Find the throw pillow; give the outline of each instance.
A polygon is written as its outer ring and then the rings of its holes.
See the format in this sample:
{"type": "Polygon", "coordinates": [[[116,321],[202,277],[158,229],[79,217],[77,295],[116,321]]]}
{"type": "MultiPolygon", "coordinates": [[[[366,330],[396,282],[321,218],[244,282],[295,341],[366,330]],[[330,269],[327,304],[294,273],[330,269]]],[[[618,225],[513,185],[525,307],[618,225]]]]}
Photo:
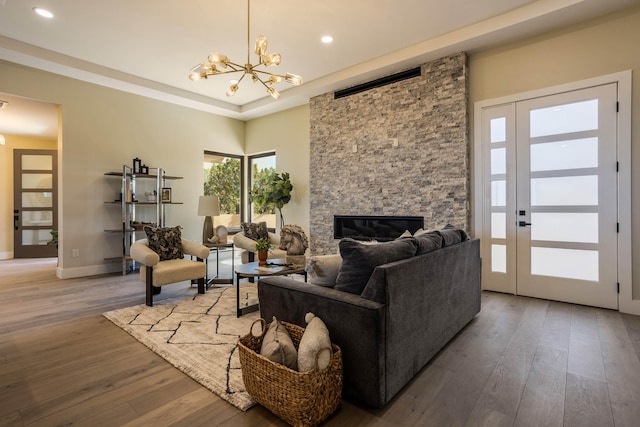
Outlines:
{"type": "Polygon", "coordinates": [[[312,370],[316,367],[316,362],[319,369],[324,369],[330,364],[332,352],[329,332],[324,322],[312,313],[307,313],[305,319],[307,326],[300,341],[298,351],[298,368],[300,372],[304,372],[312,370]]]}
{"type": "Polygon", "coordinates": [[[298,362],[298,354],[291,338],[285,326],[274,316],[263,339],[260,354],[272,361],[283,365],[293,370],[297,370],[298,362]]]}
{"type": "Polygon", "coordinates": [[[412,235],[410,231],[409,230],[405,230],[398,238],[400,238],[411,237],[412,235]]]}
{"type": "Polygon", "coordinates": [[[182,259],[184,255],[181,236],[181,226],[163,228],[159,228],[148,226],[144,226],[144,230],[148,240],[148,247],[159,255],[161,261],[175,259],[182,259]]]}
{"type": "Polygon", "coordinates": [[[417,237],[423,234],[428,233],[431,231],[427,229],[420,228],[412,235],[415,237],[417,237]]]}
{"type": "Polygon", "coordinates": [[[437,232],[434,231],[430,232],[426,232],[416,236],[415,237],[418,246],[417,250],[416,255],[422,255],[443,247],[443,238],[441,234],[437,232]]]}
{"type": "Polygon", "coordinates": [[[379,265],[385,264],[414,256],[417,249],[417,243],[415,239],[411,237],[381,243],[374,245],[364,245],[357,241],[349,238],[345,238],[340,241],[339,245],[342,262],[336,281],[335,289],[356,294],[361,294],[375,268],[379,265]]]}
{"type": "Polygon", "coordinates": [[[253,240],[257,241],[262,238],[269,238],[266,222],[265,221],[257,223],[252,223],[242,222],[241,227],[243,234],[247,237],[253,240]]]}
{"type": "Polygon", "coordinates": [[[448,223],[444,228],[436,232],[442,236],[443,240],[442,247],[446,247],[468,240],[468,236],[465,231],[458,229],[454,226],[448,223]]]}
{"type": "Polygon", "coordinates": [[[317,255],[311,257],[305,269],[310,278],[309,282],[316,285],[328,287],[332,287],[335,285],[337,276],[342,262],[342,257],[338,254],[332,254],[328,255],[317,255]]]}

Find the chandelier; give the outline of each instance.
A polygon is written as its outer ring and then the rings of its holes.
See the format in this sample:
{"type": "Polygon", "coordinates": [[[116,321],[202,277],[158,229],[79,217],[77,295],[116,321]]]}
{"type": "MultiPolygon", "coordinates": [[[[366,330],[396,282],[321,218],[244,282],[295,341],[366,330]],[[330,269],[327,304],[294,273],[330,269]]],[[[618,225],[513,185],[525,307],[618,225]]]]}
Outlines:
{"type": "Polygon", "coordinates": [[[292,73],[280,74],[273,73],[257,68],[261,66],[267,67],[280,65],[281,59],[281,55],[277,53],[267,54],[267,50],[268,42],[265,36],[261,35],[256,38],[255,47],[255,51],[260,61],[255,65],[250,64],[250,0],[247,0],[247,60],[245,65],[241,65],[233,62],[225,55],[217,52],[212,52],[208,57],[206,61],[193,67],[189,76],[190,80],[195,81],[202,79],[206,79],[212,75],[218,75],[242,72],[242,76],[236,81],[234,79],[226,93],[228,97],[233,96],[237,92],[239,83],[247,76],[251,78],[253,82],[259,82],[264,85],[268,93],[275,99],[279,98],[280,94],[272,85],[285,81],[296,86],[302,85],[302,78],[298,75],[292,73]]]}

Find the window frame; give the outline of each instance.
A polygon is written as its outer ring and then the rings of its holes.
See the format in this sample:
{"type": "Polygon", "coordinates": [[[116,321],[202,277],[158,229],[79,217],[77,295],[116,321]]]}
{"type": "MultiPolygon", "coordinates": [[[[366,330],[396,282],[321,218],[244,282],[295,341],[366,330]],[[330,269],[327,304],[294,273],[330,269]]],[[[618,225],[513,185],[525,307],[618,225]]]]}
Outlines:
{"type": "MultiPolygon", "coordinates": [[[[245,193],[245,188],[249,188],[245,186],[245,160],[246,156],[235,154],[226,153],[215,151],[208,150],[204,150],[203,157],[203,164],[206,160],[206,156],[213,156],[229,158],[236,159],[240,162],[240,190],[239,188],[240,196],[239,198],[240,202],[240,220],[241,224],[245,216],[246,206],[245,204],[247,199],[244,197],[245,193]]],[[[229,234],[234,234],[240,231],[242,227],[230,227],[228,230],[229,234]]],[[[204,193],[204,182],[203,180],[203,195],[204,193]]]]}
{"type": "MultiPolygon", "coordinates": [[[[250,155],[247,156],[247,180],[246,203],[249,221],[253,223],[253,213],[250,200],[249,193],[252,187],[252,171],[253,161],[257,159],[268,157],[274,157],[277,166],[277,160],[276,151],[269,151],[267,152],[250,155]]],[[[275,228],[269,228],[269,231],[275,232],[275,228]]]]}

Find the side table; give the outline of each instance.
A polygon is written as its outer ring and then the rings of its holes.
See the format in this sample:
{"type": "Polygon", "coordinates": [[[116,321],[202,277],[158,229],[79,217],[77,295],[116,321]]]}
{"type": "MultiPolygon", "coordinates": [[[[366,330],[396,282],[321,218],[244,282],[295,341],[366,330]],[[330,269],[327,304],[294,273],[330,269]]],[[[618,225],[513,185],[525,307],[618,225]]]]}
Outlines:
{"type": "Polygon", "coordinates": [[[240,278],[256,278],[274,276],[296,274],[302,274],[306,283],[307,279],[307,273],[304,265],[296,266],[288,265],[284,259],[269,259],[265,267],[260,267],[258,262],[252,262],[240,265],[235,271],[236,277],[236,289],[237,311],[237,318],[245,314],[258,310],[258,303],[240,308],[240,278]]]}
{"type": "Polygon", "coordinates": [[[219,278],[219,264],[220,248],[231,248],[232,271],[235,271],[235,260],[234,245],[232,242],[222,243],[207,243],[202,244],[210,249],[210,254],[215,248],[216,256],[216,276],[210,279],[208,277],[208,259],[206,260],[207,268],[207,276],[205,282],[207,290],[211,285],[233,285],[233,275],[229,278],[219,278]]]}

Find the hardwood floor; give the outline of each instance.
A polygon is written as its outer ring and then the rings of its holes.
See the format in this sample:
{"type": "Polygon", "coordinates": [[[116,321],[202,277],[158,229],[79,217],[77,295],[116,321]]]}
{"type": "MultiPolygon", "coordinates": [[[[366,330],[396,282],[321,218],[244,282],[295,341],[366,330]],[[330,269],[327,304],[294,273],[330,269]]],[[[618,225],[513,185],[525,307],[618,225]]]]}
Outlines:
{"type": "MultiPolygon", "coordinates": [[[[331,426],[600,426],[639,426],[640,420],[640,317],[595,308],[485,292],[481,312],[384,410],[375,410],[346,401],[324,425],[331,426]]],[[[287,425],[259,405],[243,413],[212,394],[101,316],[101,312],[145,302],[143,287],[135,275],[113,275],[60,281],[55,276],[55,260],[14,260],[0,262],[0,426],[55,426],[60,425],[105,426],[177,425],[194,426],[282,426],[287,425]]],[[[166,287],[157,299],[196,292],[183,283],[166,287]]]]}

